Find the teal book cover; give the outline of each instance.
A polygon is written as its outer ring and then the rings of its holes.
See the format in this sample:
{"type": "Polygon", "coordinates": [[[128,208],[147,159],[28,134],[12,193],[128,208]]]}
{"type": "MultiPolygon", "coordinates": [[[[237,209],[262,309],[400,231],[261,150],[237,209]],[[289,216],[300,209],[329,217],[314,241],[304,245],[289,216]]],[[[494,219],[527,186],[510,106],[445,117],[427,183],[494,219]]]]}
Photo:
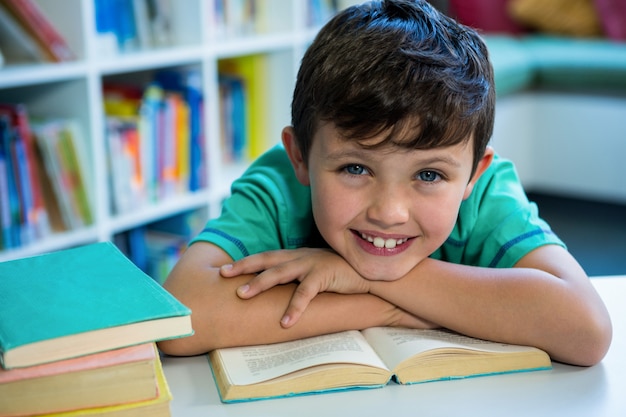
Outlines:
{"type": "Polygon", "coordinates": [[[193,333],[189,309],[137,267],[112,242],[101,242],[41,255],[0,263],[0,360],[4,368],[24,367],[148,342],[187,336],[193,333]]]}

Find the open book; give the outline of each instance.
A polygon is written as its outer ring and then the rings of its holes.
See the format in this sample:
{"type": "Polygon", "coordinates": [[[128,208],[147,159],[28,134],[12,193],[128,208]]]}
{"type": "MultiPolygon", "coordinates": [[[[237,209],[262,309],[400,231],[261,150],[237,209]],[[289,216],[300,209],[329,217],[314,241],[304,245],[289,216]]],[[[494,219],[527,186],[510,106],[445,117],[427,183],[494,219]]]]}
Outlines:
{"type": "Polygon", "coordinates": [[[503,344],[472,338],[445,330],[418,330],[389,327],[377,327],[359,331],[348,331],[289,342],[266,345],[218,349],[209,353],[209,360],[222,402],[233,402],[322,392],[346,389],[383,387],[393,378],[398,384],[409,384],[503,373],[551,369],[550,357],[543,351],[533,347],[503,344]]]}

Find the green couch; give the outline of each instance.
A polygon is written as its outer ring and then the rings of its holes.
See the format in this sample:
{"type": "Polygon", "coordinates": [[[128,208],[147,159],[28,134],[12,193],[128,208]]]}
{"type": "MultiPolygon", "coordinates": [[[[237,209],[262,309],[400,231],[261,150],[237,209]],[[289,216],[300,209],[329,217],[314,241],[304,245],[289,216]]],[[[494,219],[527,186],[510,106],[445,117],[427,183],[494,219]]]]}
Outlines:
{"type": "Polygon", "coordinates": [[[496,124],[492,143],[499,153],[514,160],[527,190],[615,202],[626,203],[626,43],[603,39],[591,39],[556,37],[541,35],[485,35],[494,68],[497,97],[496,124]]]}

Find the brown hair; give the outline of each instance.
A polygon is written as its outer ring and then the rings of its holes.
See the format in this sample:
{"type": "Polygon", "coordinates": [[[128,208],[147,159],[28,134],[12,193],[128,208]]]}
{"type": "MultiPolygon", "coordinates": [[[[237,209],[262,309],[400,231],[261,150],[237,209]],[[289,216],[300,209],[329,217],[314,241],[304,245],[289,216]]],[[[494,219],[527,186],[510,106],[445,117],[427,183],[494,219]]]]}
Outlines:
{"type": "Polygon", "coordinates": [[[476,31],[460,24],[439,12],[424,0],[384,0],[370,2],[348,8],[338,14],[323,27],[303,57],[296,83],[292,104],[292,123],[303,158],[307,161],[313,137],[320,122],[333,122],[346,140],[363,141],[387,131],[387,137],[375,147],[390,143],[406,148],[421,149],[454,145],[474,137],[474,169],[482,156],[492,133],[494,120],[495,94],[493,71],[486,46],[476,31]]]}

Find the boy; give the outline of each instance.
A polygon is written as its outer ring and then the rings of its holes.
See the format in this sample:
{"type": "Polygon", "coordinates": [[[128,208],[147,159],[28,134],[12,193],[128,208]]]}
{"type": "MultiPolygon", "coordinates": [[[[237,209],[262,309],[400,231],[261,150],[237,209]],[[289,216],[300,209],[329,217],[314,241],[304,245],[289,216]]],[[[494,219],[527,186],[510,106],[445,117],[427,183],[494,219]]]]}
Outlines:
{"type": "Polygon", "coordinates": [[[194,240],[166,281],[165,287],[193,310],[194,337],[160,343],[162,351],[176,355],[200,354],[218,347],[276,342],[337,331],[387,325],[414,327],[445,327],[479,338],[536,346],[547,351],[554,360],[581,365],[595,365],[605,354],[611,341],[611,324],[606,310],[583,270],[539,217],[535,205],[528,202],[511,164],[497,157],[487,144],[492,132],[495,96],[492,70],[485,45],[475,31],[457,24],[423,1],[390,0],[354,6],[338,14],[320,32],[303,58],[292,101],[292,126],[282,130],[283,144],[260,157],[234,185],[220,217],[209,221],[204,231],[194,240]]]}

